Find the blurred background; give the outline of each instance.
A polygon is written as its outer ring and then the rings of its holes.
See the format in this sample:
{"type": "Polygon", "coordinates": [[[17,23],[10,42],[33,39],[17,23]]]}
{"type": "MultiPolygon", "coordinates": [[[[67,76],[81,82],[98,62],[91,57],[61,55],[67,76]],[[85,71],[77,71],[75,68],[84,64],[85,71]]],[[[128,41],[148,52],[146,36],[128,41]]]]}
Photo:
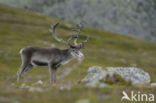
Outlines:
{"type": "Polygon", "coordinates": [[[156,0],[0,0],[0,3],[4,3],[12,6],[29,10],[45,14],[46,15],[58,18],[75,24],[82,22],[83,22],[85,26],[101,29],[107,31],[116,33],[135,37],[151,41],[156,41],[156,0]]]}

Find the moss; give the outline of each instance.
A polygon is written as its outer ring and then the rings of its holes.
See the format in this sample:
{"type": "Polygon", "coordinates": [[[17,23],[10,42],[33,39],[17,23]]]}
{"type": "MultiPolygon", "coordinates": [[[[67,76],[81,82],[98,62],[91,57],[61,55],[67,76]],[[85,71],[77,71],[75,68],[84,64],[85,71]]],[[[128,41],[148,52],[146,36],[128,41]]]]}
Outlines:
{"type": "Polygon", "coordinates": [[[118,74],[115,74],[111,77],[108,75],[105,80],[102,81],[108,84],[113,85],[113,84],[116,85],[121,85],[132,86],[132,83],[130,81],[126,81],[123,77],[118,74]]]}
{"type": "Polygon", "coordinates": [[[126,85],[131,86],[132,85],[130,81],[126,81],[123,77],[118,74],[114,74],[113,76],[115,84],[126,85]]]}

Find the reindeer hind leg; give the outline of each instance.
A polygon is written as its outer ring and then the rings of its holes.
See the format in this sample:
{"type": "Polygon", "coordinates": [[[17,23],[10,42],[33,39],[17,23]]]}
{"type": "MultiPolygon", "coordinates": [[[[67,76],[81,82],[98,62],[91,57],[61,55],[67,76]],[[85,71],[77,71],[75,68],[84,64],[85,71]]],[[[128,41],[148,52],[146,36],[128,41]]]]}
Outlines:
{"type": "Polygon", "coordinates": [[[22,62],[22,63],[17,73],[17,82],[20,82],[21,75],[25,69],[29,64],[30,63],[30,59],[25,56],[27,55],[23,55],[21,56],[22,62]]]}
{"type": "Polygon", "coordinates": [[[32,66],[34,65],[30,64],[25,68],[24,73],[24,81],[27,82],[28,80],[27,76],[29,71],[34,67],[32,66]]]}

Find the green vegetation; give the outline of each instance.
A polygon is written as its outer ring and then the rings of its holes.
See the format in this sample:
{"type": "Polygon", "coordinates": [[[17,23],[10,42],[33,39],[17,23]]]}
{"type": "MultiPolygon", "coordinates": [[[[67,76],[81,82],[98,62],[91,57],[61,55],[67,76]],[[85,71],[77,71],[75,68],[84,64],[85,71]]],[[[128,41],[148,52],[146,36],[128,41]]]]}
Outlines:
{"type": "Polygon", "coordinates": [[[111,85],[115,84],[124,85],[130,86],[131,85],[132,87],[131,82],[127,82],[123,77],[118,74],[114,74],[112,79],[109,75],[108,75],[106,80],[104,82],[111,85]]]}
{"type": "MultiPolygon", "coordinates": [[[[152,89],[144,87],[144,88],[133,87],[129,86],[129,87],[118,85],[114,85],[107,88],[86,88],[81,84],[77,84],[86,74],[89,67],[93,65],[98,65],[103,67],[112,66],[136,66],[143,69],[151,75],[152,81],[156,81],[156,44],[142,40],[124,36],[98,30],[90,28],[84,28],[82,35],[90,35],[90,40],[85,46],[87,48],[81,51],[86,55],[84,61],[78,68],[74,70],[65,78],[57,80],[57,83],[55,87],[51,87],[49,84],[49,80],[48,69],[40,68],[34,68],[29,74],[29,80],[28,84],[34,83],[39,80],[43,80],[44,84],[41,88],[48,88],[48,91],[42,92],[30,92],[25,89],[19,89],[21,84],[16,84],[16,73],[21,63],[20,56],[19,52],[21,48],[32,45],[36,46],[49,47],[53,44],[61,48],[66,48],[62,44],[55,41],[52,37],[49,31],[50,25],[60,21],[60,25],[57,31],[60,37],[66,39],[71,35],[71,30],[75,25],[70,24],[60,20],[53,18],[47,17],[41,14],[37,14],[19,9],[9,7],[5,5],[0,4],[0,102],[4,102],[13,103],[17,102],[28,103],[73,103],[80,99],[89,99],[93,103],[102,103],[106,100],[106,103],[115,103],[119,102],[122,96],[121,91],[124,90],[130,91],[131,90],[139,90],[145,93],[152,93],[156,94],[156,88],[152,88],[152,89]],[[72,87],[70,90],[66,89],[61,91],[61,86],[72,87]]],[[[67,65],[71,66],[73,62],[67,65]]],[[[80,38],[84,40],[84,37],[80,38]]]]}

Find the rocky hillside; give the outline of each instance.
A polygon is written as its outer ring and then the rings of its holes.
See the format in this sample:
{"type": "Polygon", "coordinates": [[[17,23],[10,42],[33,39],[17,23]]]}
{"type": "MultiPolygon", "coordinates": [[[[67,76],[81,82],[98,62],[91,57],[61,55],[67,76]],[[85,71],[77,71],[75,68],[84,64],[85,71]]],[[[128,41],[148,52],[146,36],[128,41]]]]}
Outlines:
{"type": "Polygon", "coordinates": [[[99,28],[108,31],[121,34],[140,38],[153,41],[156,41],[156,11],[156,1],[154,0],[45,0],[26,0],[28,1],[22,0],[11,0],[7,1],[5,0],[1,0],[1,2],[27,9],[39,12],[68,21],[72,22],[73,23],[77,23],[82,22],[89,27],[99,28]]]}

